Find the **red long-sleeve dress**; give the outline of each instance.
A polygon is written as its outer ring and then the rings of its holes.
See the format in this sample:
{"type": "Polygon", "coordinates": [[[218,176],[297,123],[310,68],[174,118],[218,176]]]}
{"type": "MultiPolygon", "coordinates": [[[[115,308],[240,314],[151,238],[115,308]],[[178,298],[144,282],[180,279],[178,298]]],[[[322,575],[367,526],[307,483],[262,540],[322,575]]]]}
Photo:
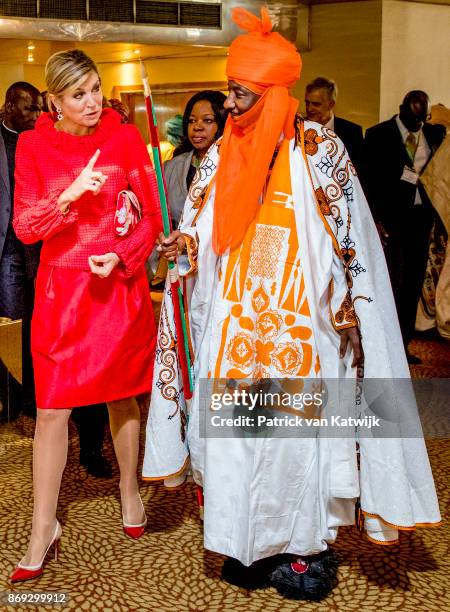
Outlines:
{"type": "Polygon", "coordinates": [[[161,219],[154,173],[144,142],[135,126],[120,124],[120,116],[111,109],[105,109],[94,133],[84,136],[77,136],[55,130],[52,115],[45,113],[39,117],[35,129],[21,134],[17,147],[15,177],[14,228],[19,239],[28,244],[41,240],[43,244],[36,286],[36,296],[32,324],[32,350],[35,373],[37,405],[41,408],[65,408],[127,398],[151,389],[156,330],[144,265],[161,230],[161,219]],[[62,214],[57,205],[57,198],[76,178],[98,148],[101,152],[95,167],[109,177],[99,194],[86,193],[70,207],[68,214],[62,214]],[[122,189],[132,189],[142,205],[143,217],[128,236],[118,237],[113,230],[117,196],[122,189]],[[89,255],[102,255],[109,252],[116,252],[121,261],[108,278],[102,279],[90,272],[88,261],[89,255]]]}

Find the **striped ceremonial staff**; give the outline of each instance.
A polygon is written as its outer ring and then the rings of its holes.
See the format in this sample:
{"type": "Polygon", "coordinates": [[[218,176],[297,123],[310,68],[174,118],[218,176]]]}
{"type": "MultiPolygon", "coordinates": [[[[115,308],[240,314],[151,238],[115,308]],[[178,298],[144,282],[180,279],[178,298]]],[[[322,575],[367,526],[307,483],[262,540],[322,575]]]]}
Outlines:
{"type": "MultiPolygon", "coordinates": [[[[182,376],[184,399],[192,399],[193,386],[187,329],[184,309],[183,296],[180,285],[179,279],[178,266],[176,262],[168,262],[168,272],[171,285],[171,290],[177,339],[177,350],[178,360],[182,376]]],[[[144,63],[141,59],[141,74],[144,87],[144,93],[153,157],[163,222],[163,233],[167,238],[171,231],[171,223],[167,201],[157,126],[156,116],[146,68],[144,63]]]]}

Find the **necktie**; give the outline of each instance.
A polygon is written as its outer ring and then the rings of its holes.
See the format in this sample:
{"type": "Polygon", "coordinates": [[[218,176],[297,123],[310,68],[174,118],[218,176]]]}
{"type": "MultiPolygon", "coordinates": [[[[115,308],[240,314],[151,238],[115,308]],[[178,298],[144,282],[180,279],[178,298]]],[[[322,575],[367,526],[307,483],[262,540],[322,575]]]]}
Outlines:
{"type": "Polygon", "coordinates": [[[405,143],[406,150],[411,161],[414,162],[414,160],[418,144],[415,133],[409,132],[407,137],[405,143]]]}

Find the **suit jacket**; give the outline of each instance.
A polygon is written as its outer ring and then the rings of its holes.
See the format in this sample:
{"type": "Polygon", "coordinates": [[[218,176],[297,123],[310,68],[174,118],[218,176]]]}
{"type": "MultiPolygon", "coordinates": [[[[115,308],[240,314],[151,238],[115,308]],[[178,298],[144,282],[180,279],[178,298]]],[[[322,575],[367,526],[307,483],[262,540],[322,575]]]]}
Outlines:
{"type": "Polygon", "coordinates": [[[168,203],[172,218],[173,224],[173,229],[177,228],[183,211],[186,198],[188,194],[186,179],[191,163],[194,150],[181,154],[164,163],[164,169],[168,198],[168,203]]]}
{"type": "Polygon", "coordinates": [[[348,152],[350,158],[359,175],[361,170],[363,146],[363,134],[362,127],[357,124],[339,117],[334,117],[334,130],[343,142],[348,152]]]}
{"type": "Polygon", "coordinates": [[[2,255],[11,214],[11,198],[8,165],[5,146],[1,131],[0,132],[0,260],[2,255]]]}
{"type": "MultiPolygon", "coordinates": [[[[422,205],[415,205],[416,186],[401,179],[405,165],[412,169],[413,165],[408,155],[394,116],[389,120],[373,126],[366,131],[363,154],[363,176],[366,193],[375,221],[383,223],[388,232],[402,234],[409,231],[418,232],[429,232],[433,217],[431,203],[422,185],[418,184],[422,200],[422,205]]],[[[438,125],[424,124],[423,133],[431,151],[427,164],[441,143],[445,135],[445,127],[438,125]]]]}
{"type": "MultiPolygon", "coordinates": [[[[0,260],[1,260],[12,212],[11,191],[11,187],[9,177],[8,163],[5,146],[1,131],[0,132],[0,260]]],[[[23,245],[23,250],[25,258],[25,270],[28,278],[35,278],[39,262],[41,246],[43,243],[39,242],[32,245],[23,245]]]]}

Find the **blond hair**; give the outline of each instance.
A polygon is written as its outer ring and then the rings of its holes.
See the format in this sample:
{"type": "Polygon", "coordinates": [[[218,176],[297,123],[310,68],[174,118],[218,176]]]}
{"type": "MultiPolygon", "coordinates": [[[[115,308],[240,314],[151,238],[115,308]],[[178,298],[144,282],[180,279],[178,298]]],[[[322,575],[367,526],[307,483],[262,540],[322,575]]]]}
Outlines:
{"type": "Polygon", "coordinates": [[[57,52],[48,59],[45,68],[45,77],[48,93],[58,96],[67,90],[73,87],[90,72],[93,71],[98,74],[96,63],[82,51],[78,49],[73,50],[57,52]]]}

